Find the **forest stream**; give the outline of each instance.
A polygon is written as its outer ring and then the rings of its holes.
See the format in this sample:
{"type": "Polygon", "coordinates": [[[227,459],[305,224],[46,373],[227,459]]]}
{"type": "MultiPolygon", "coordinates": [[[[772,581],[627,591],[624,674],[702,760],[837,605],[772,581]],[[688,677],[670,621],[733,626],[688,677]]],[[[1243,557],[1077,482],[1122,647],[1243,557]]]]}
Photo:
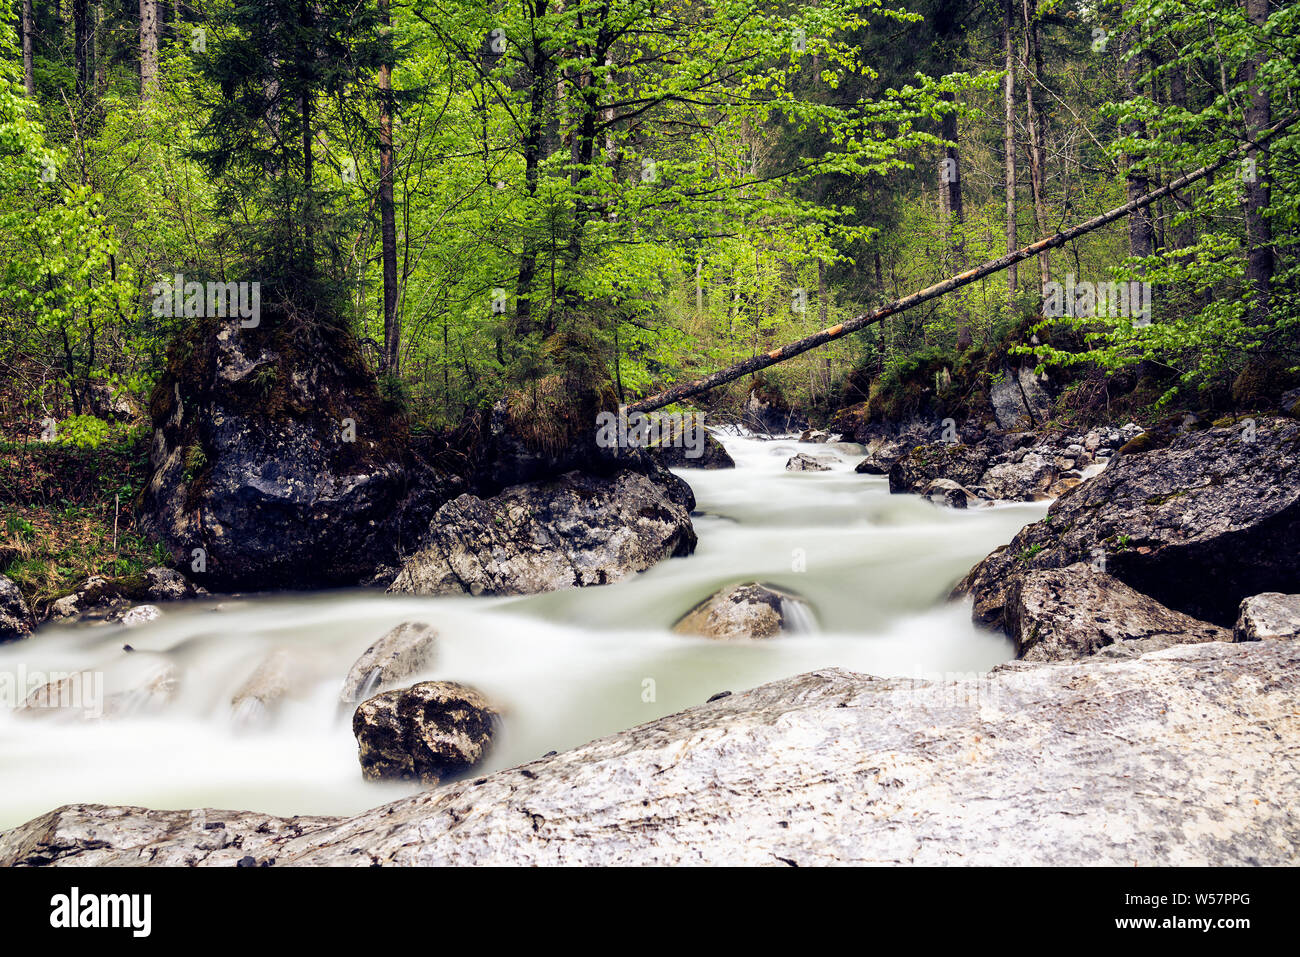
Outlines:
{"type": "Polygon", "coordinates": [[[880,676],[928,677],[985,671],[1015,654],[1007,637],[973,627],[967,607],[944,600],[953,583],[982,557],[1044,514],[1049,503],[1011,503],[962,511],[935,506],[916,496],[890,495],[885,477],[855,474],[859,447],[722,435],[736,469],[678,471],[696,493],[697,550],[616,584],[516,598],[419,598],[356,590],[222,598],[164,606],[162,618],[136,628],[47,626],[29,641],[0,647],[0,671],[104,672],[104,693],[141,684],[141,675],[171,664],[180,676],[179,692],[165,709],[96,721],[80,716],[0,714],[0,773],[13,783],[0,797],[0,828],[10,827],[67,802],[95,802],[165,808],[249,809],[284,814],[351,814],[416,790],[416,786],[363,782],[348,707],[339,703],[340,683],[355,658],[400,621],[429,621],[439,632],[435,666],[417,677],[452,680],[478,687],[503,711],[503,727],[488,761],[475,774],[519,764],[701,703],[712,696],[832,665],[880,676]],[[670,627],[689,609],[726,584],[759,581],[803,599],[785,610],[795,632],[765,641],[722,642],[674,634],[670,627]],[[291,659],[294,688],[271,715],[232,709],[232,697],[267,656],[282,649],[291,659]],[[837,457],[829,472],[792,474],[783,467],[796,451],[837,457]]]}

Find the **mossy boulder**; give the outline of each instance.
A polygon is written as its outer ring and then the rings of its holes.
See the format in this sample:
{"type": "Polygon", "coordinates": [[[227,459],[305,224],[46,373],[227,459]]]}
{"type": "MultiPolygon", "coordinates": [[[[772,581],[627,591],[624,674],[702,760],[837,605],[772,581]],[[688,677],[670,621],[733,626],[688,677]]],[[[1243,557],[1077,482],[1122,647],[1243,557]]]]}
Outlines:
{"type": "Polygon", "coordinates": [[[354,338],[340,327],[265,309],[259,326],[245,329],[236,321],[204,321],[176,342],[151,403],[154,431],[150,457],[151,473],[141,501],[141,526],[165,543],[175,562],[208,588],[310,587],[356,583],[393,556],[395,538],[389,526],[406,484],[407,425],[397,409],[382,399],[354,338]]]}

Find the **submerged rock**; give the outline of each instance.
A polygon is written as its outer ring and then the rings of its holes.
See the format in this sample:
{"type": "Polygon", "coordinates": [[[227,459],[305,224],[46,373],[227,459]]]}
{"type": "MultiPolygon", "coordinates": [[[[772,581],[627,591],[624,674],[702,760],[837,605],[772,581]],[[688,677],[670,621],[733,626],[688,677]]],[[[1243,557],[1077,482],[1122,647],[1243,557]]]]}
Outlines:
{"type": "Polygon", "coordinates": [[[1002,626],[1009,588],[1027,572],[1103,560],[1108,574],[1172,609],[1227,628],[1234,625],[1242,599],[1265,591],[1300,592],[1300,558],[1294,544],[1300,540],[1300,421],[1260,418],[1251,432],[1239,425],[1177,434],[1167,447],[1115,457],[1100,474],[1068,491],[1053,503],[1046,518],[1023,529],[1008,546],[989,555],[958,584],[953,595],[973,595],[976,621],[1002,626]]]}
{"type": "Polygon", "coordinates": [[[1063,568],[1034,571],[1017,578],[1009,590],[1006,609],[1007,632],[1017,645],[1017,657],[1032,661],[1061,661],[1089,656],[1109,645],[1141,640],[1144,652],[1178,644],[1230,640],[1229,631],[1171,610],[1113,578],[1082,563],[1063,568]]]}
{"type": "Polygon", "coordinates": [[[833,456],[821,455],[814,456],[806,453],[798,453],[787,461],[784,470],[794,472],[811,472],[830,471],[830,466],[835,460],[833,456]]]}
{"type": "Polygon", "coordinates": [[[978,496],[965,488],[958,483],[948,479],[935,479],[927,485],[921,496],[934,503],[957,509],[966,509],[970,503],[978,501],[978,496]]]}
{"type": "Polygon", "coordinates": [[[31,634],[35,624],[33,616],[16,584],[6,576],[0,574],[0,643],[22,639],[31,634]]]}
{"type": "Polygon", "coordinates": [[[1300,594],[1283,594],[1274,592],[1255,595],[1243,600],[1240,607],[1238,619],[1234,627],[1232,641],[1243,642],[1266,640],[1292,640],[1300,638],[1300,594]]]}
{"type": "Polygon", "coordinates": [[[435,654],[437,632],[431,625],[421,622],[403,622],[388,632],[365,651],[352,666],[344,680],[339,699],[346,704],[355,703],[375,693],[385,686],[432,666],[435,654]]]}
{"type": "Polygon", "coordinates": [[[485,758],[500,716],[484,696],[473,689],[453,682],[427,681],[405,689],[386,692],[364,701],[356,710],[351,724],[359,745],[359,758],[365,778],[374,780],[389,778],[420,780],[425,786],[437,785],[442,778],[468,770],[485,758]]]}
{"type": "Polygon", "coordinates": [[[418,551],[408,559],[388,591],[399,593],[430,594],[526,594],[615,582],[673,556],[690,555],[697,541],[689,515],[695,500],[684,482],[662,469],[649,475],[627,469],[607,478],[573,471],[552,481],[512,486],[489,500],[465,493],[437,510],[418,551]]]}
{"type": "Polygon", "coordinates": [[[245,856],[274,857],[277,865],[716,865],[943,864],[1070,866],[1288,865],[1300,843],[1300,822],[1288,797],[1300,791],[1300,773],[1291,757],[1300,745],[1300,642],[1186,645],[1133,659],[1091,659],[1048,666],[1021,662],[979,678],[942,682],[875,678],[832,669],[767,683],[525,765],[391,802],[352,817],[283,819],[245,812],[205,812],[223,828],[223,841],[194,826],[194,813],[73,804],[0,834],[0,865],[234,865],[245,856]]]}
{"type": "Polygon", "coordinates": [[[304,671],[306,664],[303,657],[281,647],[267,655],[234,694],[231,700],[231,712],[235,725],[242,727],[256,727],[268,722],[283,701],[292,691],[302,688],[309,680],[304,671]]]}
{"type": "Polygon", "coordinates": [[[786,602],[797,600],[753,582],[724,588],[697,605],[673,626],[674,632],[724,640],[735,639],[758,639],[774,637],[787,629],[786,602]]]}

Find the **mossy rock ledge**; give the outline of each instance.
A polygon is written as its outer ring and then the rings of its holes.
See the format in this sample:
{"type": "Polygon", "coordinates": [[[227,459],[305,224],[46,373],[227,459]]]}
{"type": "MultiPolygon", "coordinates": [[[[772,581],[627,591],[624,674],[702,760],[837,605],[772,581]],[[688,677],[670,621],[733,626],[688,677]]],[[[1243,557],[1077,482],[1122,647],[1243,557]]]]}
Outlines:
{"type": "Polygon", "coordinates": [[[382,399],[354,339],[345,329],[264,312],[260,326],[243,329],[236,320],[202,322],[176,341],[150,406],[154,428],[150,457],[150,475],[141,499],[141,525],[165,544],[177,565],[209,589],[303,588],[357,583],[393,556],[396,537],[389,526],[407,486],[407,430],[403,416],[382,399]]]}

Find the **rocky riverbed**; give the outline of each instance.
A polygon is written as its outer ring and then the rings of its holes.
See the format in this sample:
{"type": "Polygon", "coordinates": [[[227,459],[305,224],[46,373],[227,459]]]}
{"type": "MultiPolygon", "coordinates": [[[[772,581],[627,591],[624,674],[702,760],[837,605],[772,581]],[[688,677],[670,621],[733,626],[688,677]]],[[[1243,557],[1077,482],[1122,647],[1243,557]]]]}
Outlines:
{"type": "MultiPolygon", "coordinates": [[[[1189,422],[1152,432],[1126,425],[1077,435],[993,432],[843,445],[813,430],[798,444],[762,443],[787,482],[844,482],[852,468],[937,515],[1013,507],[998,502],[1054,499],[1049,508],[968,572],[953,591],[980,626],[1007,633],[1016,661],[951,679],[874,677],[842,669],[814,671],[741,690],[525,764],[475,772],[514,716],[488,693],[450,681],[416,681],[442,653],[435,628],[409,622],[369,646],[343,682],[365,774],[442,785],[354,815],[285,817],[241,811],[151,811],[129,806],[71,805],[0,834],[0,861],[13,864],[771,863],[1286,864],[1300,860],[1300,836],[1291,805],[1297,786],[1300,637],[1300,481],[1296,477],[1300,424],[1288,416],[1213,425],[1189,422]]],[[[652,463],[629,471],[526,482],[445,503],[419,551],[398,571],[394,590],[476,594],[557,593],[624,578],[695,547],[694,495],[652,463]]],[[[819,593],[798,577],[738,577],[677,607],[675,640],[779,648],[818,630],[819,593]]],[[[4,621],[31,628],[35,617],[2,591],[4,621]]],[[[293,696],[294,667],[277,670],[271,705],[293,696]]],[[[124,597],[117,595],[110,614],[92,608],[88,618],[120,622],[124,597]]]]}

